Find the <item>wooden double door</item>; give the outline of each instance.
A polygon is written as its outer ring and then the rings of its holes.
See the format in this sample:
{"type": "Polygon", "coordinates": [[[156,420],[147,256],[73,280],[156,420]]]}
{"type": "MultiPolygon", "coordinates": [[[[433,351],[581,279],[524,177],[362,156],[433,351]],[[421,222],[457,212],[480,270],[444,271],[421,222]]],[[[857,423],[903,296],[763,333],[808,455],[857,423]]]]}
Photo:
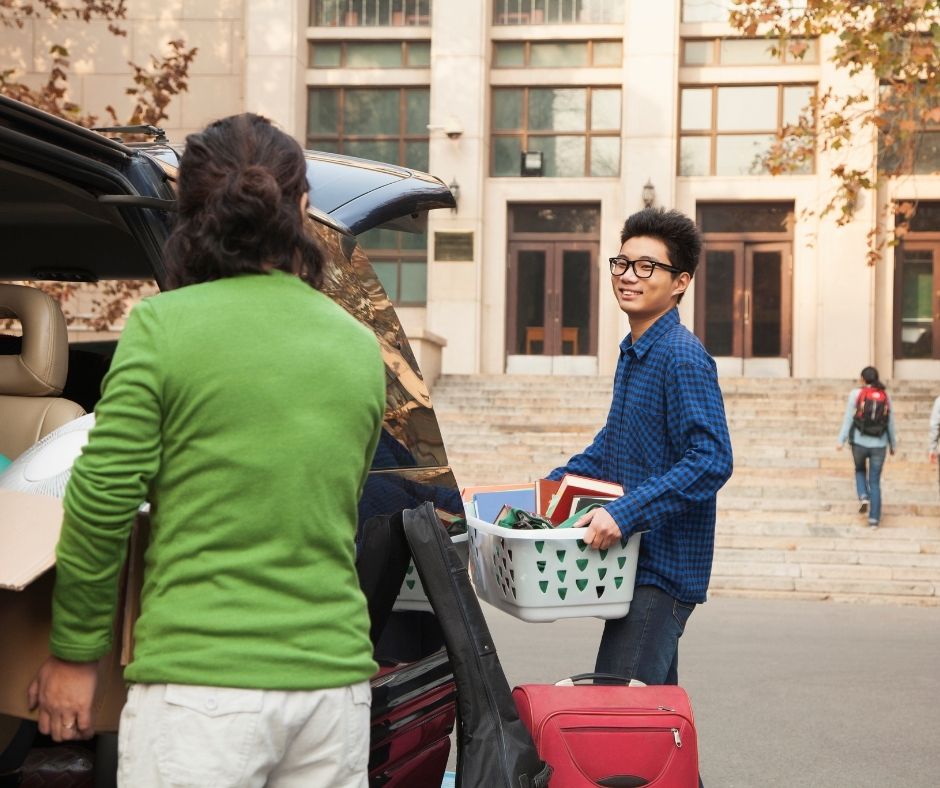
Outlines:
{"type": "Polygon", "coordinates": [[[513,242],[509,243],[507,354],[511,356],[541,356],[548,357],[596,355],[596,326],[598,275],[598,242],[560,240],[513,242]]]}
{"type": "Polygon", "coordinates": [[[706,239],[704,256],[696,275],[696,331],[711,355],[721,358],[725,372],[743,375],[790,374],[792,327],[792,256],[790,242],[710,241],[706,239]]]}

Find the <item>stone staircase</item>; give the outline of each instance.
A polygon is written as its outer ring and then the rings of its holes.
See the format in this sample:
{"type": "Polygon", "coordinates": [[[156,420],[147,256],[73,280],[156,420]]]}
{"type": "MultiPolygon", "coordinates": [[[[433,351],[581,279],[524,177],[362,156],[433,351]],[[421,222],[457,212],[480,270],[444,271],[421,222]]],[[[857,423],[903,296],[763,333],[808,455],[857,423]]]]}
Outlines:
{"type": "MultiPolygon", "coordinates": [[[[836,440],[851,380],[755,379],[738,378],[721,380],[735,455],[735,474],[719,495],[716,551],[711,586],[713,594],[825,599],[940,606],[940,503],[936,467],[926,461],[926,437],[931,404],[940,386],[929,381],[904,382],[890,388],[899,434],[898,454],[887,459],[882,479],[883,505],[881,528],[869,530],[865,516],[858,513],[850,450],[836,451],[836,440]]],[[[612,384],[610,377],[450,376],[439,378],[432,395],[451,465],[461,486],[537,479],[587,445],[605,420],[612,384]]]]}

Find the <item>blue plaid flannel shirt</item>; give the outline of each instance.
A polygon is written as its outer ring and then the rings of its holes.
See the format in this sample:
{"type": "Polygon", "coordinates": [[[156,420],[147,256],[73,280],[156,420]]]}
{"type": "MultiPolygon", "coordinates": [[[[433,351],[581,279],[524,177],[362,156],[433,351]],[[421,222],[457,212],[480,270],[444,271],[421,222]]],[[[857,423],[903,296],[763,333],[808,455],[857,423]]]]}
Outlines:
{"type": "Polygon", "coordinates": [[[680,324],[677,309],[670,310],[651,326],[634,345],[630,334],[623,340],[614,382],[613,397],[607,421],[588,448],[548,475],[555,480],[568,473],[621,483],[626,493],[605,507],[627,538],[636,531],[649,531],[642,536],[636,581],[637,585],[655,585],[682,602],[697,603],[705,601],[713,558],[716,515],[716,493],[732,474],[732,451],[715,363],[695,336],[680,324]]]}

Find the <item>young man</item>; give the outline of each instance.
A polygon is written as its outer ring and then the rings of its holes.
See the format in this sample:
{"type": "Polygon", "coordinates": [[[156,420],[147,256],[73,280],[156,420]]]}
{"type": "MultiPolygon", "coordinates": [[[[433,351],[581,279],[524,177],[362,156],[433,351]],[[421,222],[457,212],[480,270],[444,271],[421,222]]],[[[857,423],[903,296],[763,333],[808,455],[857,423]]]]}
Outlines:
{"type": "Polygon", "coordinates": [[[715,364],[696,337],[680,324],[677,305],[690,283],[699,258],[702,240],[693,222],[680,212],[648,209],[630,216],[622,229],[620,255],[609,259],[614,297],[629,320],[631,332],[623,341],[615,378],[612,404],[605,424],[589,447],[548,476],[558,480],[567,472],[620,483],[626,492],[622,497],[583,516],[575,525],[589,527],[584,541],[598,550],[643,531],[641,540],[635,594],[627,617],[606,622],[595,671],[637,679],[648,684],[677,684],[678,640],[695,605],[705,601],[713,555],[717,492],[732,474],[732,452],[715,364]]]}

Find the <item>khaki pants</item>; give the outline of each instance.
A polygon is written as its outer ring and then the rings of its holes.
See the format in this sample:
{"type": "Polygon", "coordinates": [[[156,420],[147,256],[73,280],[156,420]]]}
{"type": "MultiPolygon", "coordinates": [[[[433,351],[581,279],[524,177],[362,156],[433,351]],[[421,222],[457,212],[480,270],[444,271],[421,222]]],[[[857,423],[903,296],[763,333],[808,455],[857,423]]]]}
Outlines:
{"type": "Polygon", "coordinates": [[[120,720],[118,785],[127,788],[367,788],[371,691],[368,681],[347,687],[313,691],[273,691],[167,684],[133,684],[120,720]]]}

